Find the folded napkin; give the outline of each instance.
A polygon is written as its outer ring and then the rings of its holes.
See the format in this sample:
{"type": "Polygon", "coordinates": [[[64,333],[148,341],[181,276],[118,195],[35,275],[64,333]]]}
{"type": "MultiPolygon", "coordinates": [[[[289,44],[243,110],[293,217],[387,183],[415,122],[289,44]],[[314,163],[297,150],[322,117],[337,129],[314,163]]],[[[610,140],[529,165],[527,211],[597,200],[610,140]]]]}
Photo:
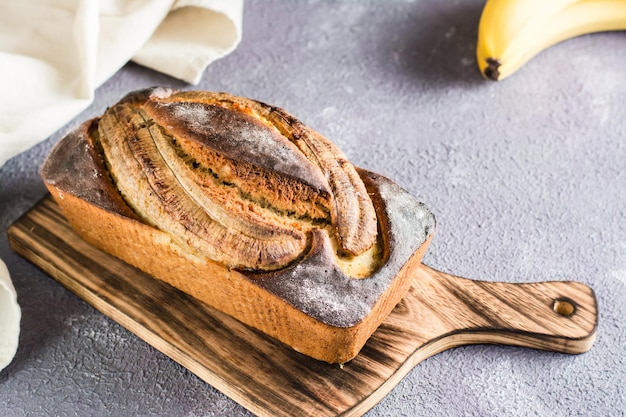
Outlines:
{"type": "MultiPolygon", "coordinates": [[[[231,52],[240,42],[243,0],[19,0],[0,4],[0,168],[10,158],[48,137],[87,107],[93,101],[95,89],[131,60],[192,84],[197,84],[208,64],[231,52]]],[[[20,316],[8,272],[3,263],[0,272],[0,370],[13,358],[17,344],[20,316]]]]}

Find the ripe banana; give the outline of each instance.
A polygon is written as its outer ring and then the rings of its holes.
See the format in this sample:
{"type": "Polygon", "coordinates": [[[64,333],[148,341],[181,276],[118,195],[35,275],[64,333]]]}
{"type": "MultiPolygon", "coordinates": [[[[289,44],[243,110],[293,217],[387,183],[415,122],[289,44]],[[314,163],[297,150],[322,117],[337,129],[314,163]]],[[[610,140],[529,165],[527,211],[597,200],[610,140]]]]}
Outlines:
{"type": "Polygon", "coordinates": [[[626,0],[488,0],[480,18],[476,56],[481,74],[487,79],[501,80],[509,76],[539,53],[549,47],[568,39],[585,34],[626,29],[626,0]]]}

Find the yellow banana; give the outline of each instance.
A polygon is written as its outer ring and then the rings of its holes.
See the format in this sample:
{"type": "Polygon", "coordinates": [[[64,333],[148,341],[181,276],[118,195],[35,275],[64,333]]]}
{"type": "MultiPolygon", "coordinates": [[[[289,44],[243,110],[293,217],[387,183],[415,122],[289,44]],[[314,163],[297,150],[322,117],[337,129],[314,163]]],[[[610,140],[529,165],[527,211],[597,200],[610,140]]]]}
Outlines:
{"type": "Polygon", "coordinates": [[[501,80],[509,76],[540,52],[555,44],[577,36],[596,32],[622,30],[626,30],[626,0],[488,0],[483,11],[480,21],[477,48],[476,52],[478,65],[482,75],[486,78],[494,80],[501,80]]]}

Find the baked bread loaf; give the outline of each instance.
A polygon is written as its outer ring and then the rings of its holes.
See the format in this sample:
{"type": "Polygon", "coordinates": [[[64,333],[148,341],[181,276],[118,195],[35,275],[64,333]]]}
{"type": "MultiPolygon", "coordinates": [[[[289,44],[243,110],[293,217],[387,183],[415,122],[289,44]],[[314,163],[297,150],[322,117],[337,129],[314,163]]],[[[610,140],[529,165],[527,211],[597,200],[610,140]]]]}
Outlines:
{"type": "Polygon", "coordinates": [[[434,217],[424,206],[387,178],[354,167],[333,143],[282,109],[230,94],[197,91],[179,92],[165,88],[153,88],[130,93],[98,118],[88,120],[61,140],[49,154],[41,170],[44,183],[78,235],[93,245],[294,348],[304,354],[330,363],[343,363],[352,359],[408,290],[413,269],[419,266],[434,229],[434,217]]]}

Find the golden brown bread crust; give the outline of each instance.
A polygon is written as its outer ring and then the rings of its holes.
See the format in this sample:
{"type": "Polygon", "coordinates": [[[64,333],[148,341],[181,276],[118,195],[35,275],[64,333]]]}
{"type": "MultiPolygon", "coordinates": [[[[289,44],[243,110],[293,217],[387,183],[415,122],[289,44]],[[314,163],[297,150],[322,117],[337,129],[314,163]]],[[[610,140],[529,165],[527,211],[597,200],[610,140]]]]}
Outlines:
{"type": "MultiPolygon", "coordinates": [[[[98,120],[90,120],[63,139],[51,153],[42,168],[42,175],[49,190],[78,234],[93,245],[162,280],[206,303],[278,339],[302,353],[324,361],[343,363],[353,358],[373,332],[399,301],[409,287],[411,271],[418,266],[429,242],[434,228],[434,218],[426,208],[389,180],[365,171],[358,171],[363,185],[372,198],[377,217],[377,225],[384,264],[370,276],[362,279],[351,278],[340,268],[328,228],[311,228],[307,249],[297,262],[275,271],[250,271],[230,268],[203,255],[189,251],[169,234],[147,223],[130,210],[111,179],[94,134],[98,128],[98,120]]],[[[193,143],[192,134],[176,132],[193,143]]],[[[147,92],[129,96],[133,100],[147,92]]],[[[240,160],[245,162],[246,156],[239,155],[240,160]]]]}

